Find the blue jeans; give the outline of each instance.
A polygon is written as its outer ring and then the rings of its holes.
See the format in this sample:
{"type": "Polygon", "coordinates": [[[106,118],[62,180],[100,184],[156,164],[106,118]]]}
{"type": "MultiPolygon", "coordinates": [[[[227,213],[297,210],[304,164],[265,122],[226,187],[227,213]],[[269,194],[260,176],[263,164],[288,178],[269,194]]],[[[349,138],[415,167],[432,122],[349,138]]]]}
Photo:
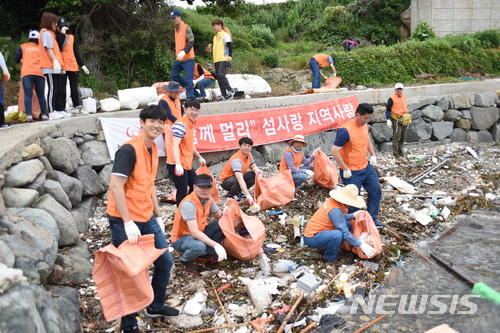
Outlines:
{"type": "Polygon", "coordinates": [[[320,68],[318,62],[313,58],[311,58],[309,62],[310,67],[313,74],[312,88],[315,89],[320,88],[321,84],[320,79],[321,75],[320,74],[320,68]]]}
{"type": "MultiPolygon", "coordinates": [[[[172,243],[172,247],[177,251],[182,252],[180,259],[182,261],[191,261],[198,257],[207,253],[214,254],[215,252],[214,248],[208,246],[204,243],[196,239],[190,235],[186,235],[179,238],[176,242],[172,243]]],[[[208,224],[205,229],[204,232],[209,238],[218,243],[219,243],[224,239],[224,235],[219,225],[219,221],[215,221],[208,224]]]]}
{"type": "MultiPolygon", "coordinates": [[[[304,237],[304,241],[307,246],[311,248],[320,249],[324,248],[323,256],[331,262],[335,261],[339,251],[341,245],[344,240],[341,231],[337,230],[325,230],[316,234],[312,237],[304,237]]],[[[352,230],[352,225],[350,222],[346,221],[349,230],[352,230]]]]}
{"type": "Polygon", "coordinates": [[[186,89],[186,99],[195,99],[194,92],[193,76],[194,74],[194,59],[185,61],[181,62],[177,60],[175,60],[172,68],[171,75],[172,80],[177,82],[186,89]],[[184,72],[184,77],[180,76],[181,72],[184,72]]]}
{"type": "MultiPolygon", "coordinates": [[[[152,281],[152,286],[154,294],[154,299],[150,306],[152,310],[160,310],[165,306],[166,292],[166,288],[169,282],[171,270],[173,266],[173,259],[169,251],[167,249],[159,258],[154,261],[154,269],[152,281]]],[[[153,234],[155,235],[155,247],[158,249],[168,248],[168,243],[154,215],[150,220],[144,223],[136,222],[137,225],[142,235],[153,234]]],[[[127,239],[126,232],[125,232],[123,220],[119,218],[108,216],[110,229],[112,233],[112,242],[115,247],[117,247],[127,239]]],[[[136,313],[122,317],[122,328],[132,328],[137,324],[136,313]]]]}
{"type": "Polygon", "coordinates": [[[197,83],[194,91],[194,95],[197,99],[199,97],[206,98],[206,94],[205,89],[209,87],[214,84],[215,81],[214,80],[209,78],[205,78],[197,83]],[[198,91],[199,89],[199,93],[198,91]]]}
{"type": "MultiPolygon", "coordinates": [[[[301,185],[305,182],[307,181],[307,179],[308,175],[306,173],[298,172],[296,173],[292,173],[292,177],[294,182],[295,188],[299,187],[301,185]]],[[[312,170],[312,166],[310,165],[306,166],[301,166],[300,169],[311,170],[312,170]]]]}
{"type": "Polygon", "coordinates": [[[47,109],[47,105],[45,95],[45,79],[43,76],[33,75],[27,75],[22,78],[22,84],[24,92],[24,96],[25,110],[27,115],[32,115],[32,104],[33,84],[36,89],[36,94],[39,101],[41,113],[46,115],[48,114],[47,109]]]}
{"type": "MultiPolygon", "coordinates": [[[[382,193],[377,173],[371,164],[367,164],[369,165],[364,169],[356,171],[351,170],[352,175],[349,179],[343,178],[343,170],[341,169],[340,173],[342,181],[345,185],[354,184],[358,187],[359,191],[361,191],[361,186],[363,186],[368,193],[367,210],[375,222],[378,220],[378,215],[380,202],[382,197],[382,193]]],[[[348,213],[352,213],[360,209],[351,206],[348,211],[348,213]]]]}

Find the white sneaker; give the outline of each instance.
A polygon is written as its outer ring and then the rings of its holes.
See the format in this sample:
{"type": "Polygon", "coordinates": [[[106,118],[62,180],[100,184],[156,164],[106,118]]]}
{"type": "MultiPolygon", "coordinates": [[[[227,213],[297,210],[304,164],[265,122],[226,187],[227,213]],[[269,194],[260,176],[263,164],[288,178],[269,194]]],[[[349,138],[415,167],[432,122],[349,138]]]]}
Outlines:
{"type": "Polygon", "coordinates": [[[44,121],[48,121],[49,120],[49,116],[45,114],[44,113],[41,117],[41,120],[44,121]]]}
{"type": "Polygon", "coordinates": [[[49,114],[49,119],[52,120],[58,120],[64,118],[64,114],[63,116],[62,112],[58,111],[54,111],[49,114]]]}
{"type": "Polygon", "coordinates": [[[4,125],[0,125],[0,130],[8,129],[13,127],[13,125],[11,124],[2,124],[4,125]]]}
{"type": "Polygon", "coordinates": [[[72,114],[65,111],[61,111],[62,115],[63,113],[64,118],[68,118],[72,116],[72,114]]]}

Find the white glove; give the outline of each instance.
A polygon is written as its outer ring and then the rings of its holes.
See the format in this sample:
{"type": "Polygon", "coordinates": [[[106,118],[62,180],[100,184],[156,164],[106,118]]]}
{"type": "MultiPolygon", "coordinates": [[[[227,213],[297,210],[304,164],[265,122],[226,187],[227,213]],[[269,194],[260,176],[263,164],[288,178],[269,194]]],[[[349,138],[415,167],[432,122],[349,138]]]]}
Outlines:
{"type": "Polygon", "coordinates": [[[351,170],[349,169],[345,170],[343,172],[343,177],[347,179],[351,178],[352,174],[351,170]]]}
{"type": "Polygon", "coordinates": [[[138,237],[141,235],[140,231],[138,227],[133,220],[129,220],[131,221],[124,222],[124,226],[127,237],[130,243],[137,243],[138,237]]]}
{"type": "Polygon", "coordinates": [[[368,244],[364,242],[362,242],[360,246],[360,247],[365,255],[369,258],[373,257],[375,254],[375,249],[371,246],[368,244]]]}
{"type": "Polygon", "coordinates": [[[53,60],[53,65],[54,73],[56,74],[60,74],[61,72],[61,68],[62,70],[60,63],[59,64],[58,60],[53,60]]]}
{"type": "Polygon", "coordinates": [[[310,179],[314,177],[314,172],[311,170],[305,170],[305,173],[308,175],[308,179],[310,179]]]}
{"type": "Polygon", "coordinates": [[[248,202],[250,206],[253,206],[255,203],[253,197],[249,194],[247,194],[246,197],[248,202]]]}
{"type": "Polygon", "coordinates": [[[10,73],[8,72],[4,72],[4,81],[6,82],[10,80],[10,73]]]}
{"type": "Polygon", "coordinates": [[[62,27],[61,29],[61,33],[63,34],[67,34],[66,33],[69,28],[67,27],[62,27]]]}
{"type": "Polygon", "coordinates": [[[183,59],[185,55],[185,50],[184,52],[183,50],[179,52],[177,56],[177,60],[179,60],[179,61],[183,59]]]}
{"type": "Polygon", "coordinates": [[[162,217],[156,217],[156,219],[158,223],[158,225],[159,225],[162,232],[163,234],[165,231],[165,227],[164,222],[162,217]]]}
{"type": "Polygon", "coordinates": [[[320,148],[317,148],[313,151],[312,156],[315,156],[316,155],[319,150],[320,152],[320,148]]]}
{"type": "Polygon", "coordinates": [[[392,128],[392,121],[389,119],[387,119],[387,126],[390,128],[392,128]]]}
{"type": "Polygon", "coordinates": [[[371,156],[370,159],[370,164],[375,167],[376,165],[377,167],[377,161],[376,156],[371,156]]]}
{"type": "Polygon", "coordinates": [[[256,175],[263,174],[263,171],[259,169],[258,168],[255,172],[256,175]]]}
{"type": "Polygon", "coordinates": [[[202,166],[206,164],[206,160],[204,158],[200,156],[198,160],[200,164],[201,166],[202,164],[202,166]]]}
{"type": "Polygon", "coordinates": [[[184,170],[181,164],[176,164],[174,174],[179,177],[183,175],[184,174],[184,170]]]}
{"type": "Polygon", "coordinates": [[[83,64],[82,68],[84,72],[84,73],[88,75],[89,73],[89,72],[88,68],[84,65],[83,64]]]}
{"type": "Polygon", "coordinates": [[[222,245],[218,244],[213,248],[218,256],[218,261],[222,261],[227,259],[227,255],[226,251],[222,245]]]}
{"type": "Polygon", "coordinates": [[[355,219],[357,215],[362,212],[365,212],[365,210],[358,210],[352,214],[355,219]]]}

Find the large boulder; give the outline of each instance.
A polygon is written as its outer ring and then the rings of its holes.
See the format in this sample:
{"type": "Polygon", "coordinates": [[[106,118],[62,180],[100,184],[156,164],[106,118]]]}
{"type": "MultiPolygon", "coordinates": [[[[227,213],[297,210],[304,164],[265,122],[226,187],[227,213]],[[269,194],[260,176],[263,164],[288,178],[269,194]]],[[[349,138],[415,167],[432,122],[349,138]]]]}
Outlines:
{"type": "Polygon", "coordinates": [[[6,177],[4,186],[9,187],[21,187],[34,181],[38,175],[42,172],[44,168],[42,162],[37,159],[31,159],[33,160],[24,161],[17,164],[13,166],[8,169],[8,173],[6,177]]]}
{"type": "Polygon", "coordinates": [[[454,109],[468,109],[473,105],[474,99],[474,94],[461,94],[463,95],[458,95],[452,96],[453,101],[454,109]]]}
{"type": "Polygon", "coordinates": [[[466,142],[466,131],[460,128],[454,128],[452,132],[452,135],[450,136],[451,142],[466,142]]]}
{"type": "Polygon", "coordinates": [[[490,128],[490,132],[492,136],[492,140],[496,142],[496,143],[500,143],[500,124],[496,124],[490,128]]]}
{"type": "Polygon", "coordinates": [[[490,132],[484,130],[482,131],[471,131],[467,132],[466,137],[466,142],[473,143],[494,143],[494,141],[490,132]]]}
{"type": "Polygon", "coordinates": [[[5,203],[5,207],[29,207],[38,200],[39,194],[36,190],[19,188],[14,188],[4,187],[1,192],[5,203]]]}
{"type": "Polygon", "coordinates": [[[97,166],[102,166],[107,164],[110,162],[110,158],[107,146],[105,142],[95,141],[84,142],[81,146],[77,147],[81,153],[81,156],[85,165],[88,165],[92,167],[97,166]]]}
{"type": "Polygon", "coordinates": [[[416,100],[410,99],[412,100],[408,100],[407,105],[408,112],[410,112],[410,113],[427,105],[431,105],[435,103],[437,99],[434,97],[424,97],[426,98],[416,100]]]}
{"type": "Polygon", "coordinates": [[[48,172],[45,170],[43,170],[35,179],[34,181],[29,184],[28,184],[23,188],[35,190],[39,192],[43,184],[47,177],[46,177],[48,172]]]}
{"type": "Polygon", "coordinates": [[[475,96],[474,101],[474,105],[480,107],[493,107],[498,99],[497,93],[493,92],[483,92],[481,93],[476,93],[475,96]]]}
{"type": "Polygon", "coordinates": [[[447,122],[443,121],[441,122],[433,122],[431,123],[432,127],[432,134],[431,139],[434,141],[439,141],[453,134],[454,122],[447,122]]]}
{"type": "Polygon", "coordinates": [[[456,122],[462,118],[462,113],[461,111],[452,109],[445,112],[444,115],[443,120],[446,121],[456,122]]]}
{"type": "Polygon", "coordinates": [[[8,289],[0,298],[0,320],[2,332],[38,332],[43,333],[47,332],[42,318],[37,309],[37,304],[40,305],[39,301],[31,288],[32,284],[31,285],[25,282],[8,289]]]}
{"type": "Polygon", "coordinates": [[[448,97],[444,96],[437,99],[436,105],[444,111],[448,111],[450,107],[450,100],[448,97]]]}
{"type": "Polygon", "coordinates": [[[433,105],[428,105],[421,109],[422,114],[422,118],[427,119],[433,122],[437,122],[442,120],[444,116],[444,112],[443,111],[440,107],[433,105]]]}
{"type": "Polygon", "coordinates": [[[83,186],[81,181],[73,177],[69,176],[64,173],[59,171],[55,171],[56,179],[61,185],[61,186],[67,195],[73,207],[82,201],[83,186]]]}
{"type": "Polygon", "coordinates": [[[84,165],[77,168],[75,172],[71,175],[80,181],[82,185],[82,196],[91,196],[100,194],[106,191],[99,178],[96,172],[88,165],[84,165]]]}
{"type": "Polygon", "coordinates": [[[28,160],[36,158],[45,154],[41,146],[35,143],[32,144],[24,148],[24,152],[26,153],[26,160],[28,160]]]}
{"type": "MultiPolygon", "coordinates": [[[[99,173],[99,178],[105,190],[108,190],[109,188],[111,172],[112,172],[113,164],[108,164],[103,167],[103,168],[99,173]]],[[[168,170],[166,175],[167,177],[168,175],[168,170]]],[[[162,163],[165,165],[166,166],[166,163],[162,163]]],[[[160,172],[160,170],[157,171],[160,172]]],[[[166,171],[166,167],[165,168],[166,171]]]]}
{"type": "Polygon", "coordinates": [[[377,123],[386,122],[386,106],[376,105],[374,107],[373,105],[374,112],[371,118],[370,119],[369,124],[377,123]]]}
{"type": "Polygon", "coordinates": [[[47,180],[43,183],[42,187],[41,192],[42,195],[46,194],[50,194],[54,199],[62,205],[68,210],[71,210],[72,206],[68,196],[64,190],[59,182],[51,180],[47,180]]]}
{"type": "Polygon", "coordinates": [[[389,128],[386,123],[377,123],[370,126],[370,132],[375,142],[378,143],[386,142],[391,140],[393,133],[392,128],[389,128]]]}
{"type": "Polygon", "coordinates": [[[495,107],[485,108],[477,107],[473,107],[470,109],[471,115],[471,125],[473,129],[482,130],[487,130],[496,123],[499,118],[499,109],[495,107]]]}
{"type": "Polygon", "coordinates": [[[55,280],[51,274],[50,283],[67,284],[72,284],[79,285],[85,282],[91,275],[92,265],[89,260],[90,255],[87,248],[86,242],[78,239],[77,245],[68,250],[65,254],[60,253],[57,255],[56,264],[63,268],[63,274],[59,274],[59,280],[55,280]]]}
{"type": "Polygon", "coordinates": [[[425,141],[430,139],[432,134],[432,124],[425,122],[421,117],[412,121],[409,125],[407,132],[406,142],[416,142],[425,141]]]}
{"type": "Polygon", "coordinates": [[[77,168],[80,163],[81,158],[80,153],[76,144],[71,139],[64,137],[54,139],[47,137],[42,140],[42,146],[45,152],[45,156],[47,157],[51,164],[54,169],[64,172],[66,174],[70,174],[74,172],[77,168]]]}
{"type": "MultiPolygon", "coordinates": [[[[272,163],[276,163],[280,162],[283,154],[285,150],[289,147],[288,143],[284,142],[279,142],[273,144],[265,145],[257,147],[257,149],[268,162],[272,163]]],[[[307,137],[306,140],[307,142],[307,137]]]]}
{"type": "Polygon", "coordinates": [[[471,124],[470,120],[466,119],[460,119],[454,123],[455,127],[465,130],[469,130],[471,128],[471,124]]]}

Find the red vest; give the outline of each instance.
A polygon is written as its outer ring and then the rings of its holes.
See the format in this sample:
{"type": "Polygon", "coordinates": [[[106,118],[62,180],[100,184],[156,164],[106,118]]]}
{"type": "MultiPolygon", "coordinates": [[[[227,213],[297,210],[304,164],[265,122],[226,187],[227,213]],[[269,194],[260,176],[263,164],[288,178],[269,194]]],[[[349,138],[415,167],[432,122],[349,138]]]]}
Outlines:
{"type": "Polygon", "coordinates": [[[298,168],[302,165],[303,156],[303,152],[295,153],[292,148],[293,147],[289,147],[285,152],[283,155],[282,159],[281,159],[279,171],[281,172],[287,170],[289,170],[289,168],[285,160],[285,154],[288,152],[292,152],[294,161],[294,165],[297,169],[298,168]]]}
{"type": "Polygon", "coordinates": [[[408,112],[407,107],[407,100],[405,95],[398,96],[395,92],[391,97],[393,101],[393,104],[391,109],[391,113],[395,114],[400,116],[405,114],[408,112]]]}
{"type": "Polygon", "coordinates": [[[337,201],[332,198],[328,198],[318,210],[316,211],[307,224],[304,230],[304,237],[312,237],[316,234],[322,231],[329,230],[335,230],[335,227],[333,223],[329,218],[328,215],[331,210],[335,208],[341,208],[344,214],[347,214],[347,209],[344,204],[337,201]]]}
{"type": "Polygon", "coordinates": [[[199,73],[198,68],[199,63],[195,63],[194,70],[193,80],[194,80],[198,79],[201,75],[204,75],[204,78],[207,78],[215,80],[215,79],[211,74],[211,73],[204,68],[202,66],[203,72],[204,73],[199,73]]]}
{"type": "MultiPolygon", "coordinates": [[[[175,40],[176,54],[177,54],[185,48],[187,44],[186,37],[186,29],[188,25],[184,23],[181,23],[178,29],[179,30],[175,29],[175,40]]],[[[186,53],[182,60],[186,60],[191,59],[195,57],[194,51],[194,47],[187,53],[186,53]]]]}
{"type": "Polygon", "coordinates": [[[75,72],[79,71],[78,65],[74,52],[74,37],[71,33],[66,36],[66,43],[61,53],[64,63],[64,69],[67,71],[71,71],[75,72]]]}
{"type": "Polygon", "coordinates": [[[221,182],[222,181],[232,176],[234,176],[234,173],[231,166],[231,162],[235,159],[240,159],[242,163],[242,174],[245,174],[253,160],[253,158],[251,154],[248,155],[248,159],[244,156],[240,149],[226,162],[226,163],[223,168],[219,178],[221,182]]]}
{"type": "Polygon", "coordinates": [[[329,66],[328,57],[331,57],[327,54],[318,54],[313,57],[313,58],[317,61],[320,68],[326,67],[329,66]]]}
{"type": "Polygon", "coordinates": [[[210,210],[212,203],[213,198],[210,196],[207,202],[204,207],[199,199],[193,191],[192,193],[188,195],[182,200],[175,213],[174,222],[171,235],[171,243],[175,242],[179,238],[186,235],[190,235],[189,229],[180,212],[180,208],[185,201],[188,200],[192,201],[195,205],[196,209],[196,220],[198,225],[198,229],[203,232],[208,224],[208,218],[210,214],[210,210]]]}
{"type": "Polygon", "coordinates": [[[368,134],[368,127],[366,124],[362,126],[357,125],[352,118],[341,127],[348,130],[350,141],[345,144],[340,151],[343,160],[349,169],[356,171],[364,169],[368,164],[367,158],[368,144],[368,140],[370,140],[368,134]]]}
{"type": "Polygon", "coordinates": [[[22,52],[22,56],[21,77],[29,75],[35,75],[43,77],[42,71],[40,65],[40,56],[39,45],[35,43],[29,42],[21,45],[22,52]]]}
{"type": "MultiPolygon", "coordinates": [[[[186,114],[179,118],[176,122],[181,122],[185,124],[186,130],[185,136],[181,140],[179,147],[179,151],[181,162],[183,169],[188,170],[192,170],[192,163],[194,147],[194,123],[189,120],[186,114]]],[[[169,136],[169,139],[167,147],[167,163],[172,165],[176,164],[173,152],[173,136],[172,131],[169,136]]]]}
{"type": "MultiPolygon", "coordinates": [[[[158,150],[155,143],[151,144],[152,156],[148,151],[143,139],[143,135],[141,134],[135,138],[125,143],[130,144],[134,147],[136,158],[136,162],[132,172],[124,186],[127,206],[132,219],[136,222],[147,222],[152,218],[154,209],[152,195],[158,167],[158,150]]],[[[112,190],[109,193],[108,205],[106,211],[110,216],[122,218],[117,210],[112,190]]]]}
{"type": "Polygon", "coordinates": [[[45,31],[47,31],[51,34],[52,38],[53,51],[62,68],[64,68],[64,64],[60,51],[58,44],[56,40],[55,34],[53,31],[43,28],[40,32],[40,36],[39,40],[40,46],[40,67],[43,68],[53,68],[53,61],[50,57],[47,50],[43,44],[43,40],[42,35],[45,31]]]}

